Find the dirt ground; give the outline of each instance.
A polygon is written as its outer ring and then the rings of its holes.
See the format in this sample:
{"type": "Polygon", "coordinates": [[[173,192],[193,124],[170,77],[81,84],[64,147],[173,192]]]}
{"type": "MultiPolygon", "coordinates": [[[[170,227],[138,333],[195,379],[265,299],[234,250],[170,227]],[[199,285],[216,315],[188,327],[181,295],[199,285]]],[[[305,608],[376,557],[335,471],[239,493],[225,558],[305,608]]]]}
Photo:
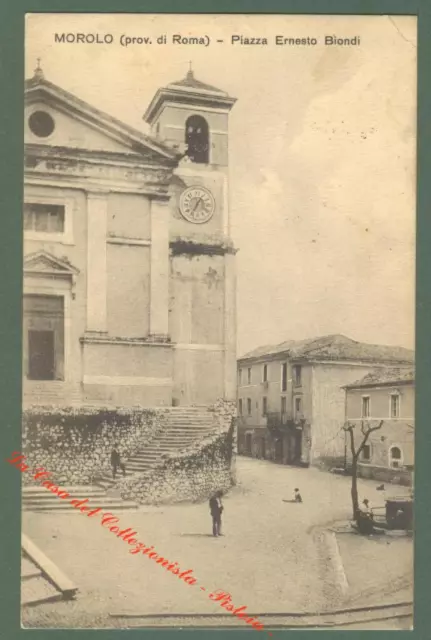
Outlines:
{"type": "MultiPolygon", "coordinates": [[[[398,537],[371,539],[348,533],[335,535],[336,543],[328,537],[326,524],[350,518],[350,479],[314,469],[299,469],[246,458],[237,458],[238,485],[224,498],[223,538],[212,538],[211,521],[207,504],[152,508],[118,514],[121,528],[131,527],[138,532],[137,537],[183,570],[192,569],[198,584],[190,586],[147,557],[131,555],[126,544],[102,526],[96,516],[89,518],[77,513],[23,513],[23,530],[80,587],[76,601],[45,605],[23,610],[23,626],[64,627],[112,627],[127,626],[127,622],[111,615],[217,614],[221,608],[207,596],[214,590],[221,589],[231,594],[235,606],[245,605],[250,613],[315,612],[342,608],[350,603],[369,604],[412,599],[413,544],[410,538],[398,537]],[[297,486],[302,490],[303,504],[289,503],[297,486]]],[[[375,506],[382,504],[384,496],[376,490],[377,482],[361,480],[359,484],[360,496],[369,498],[375,506]]],[[[390,487],[391,493],[400,493],[400,487],[390,487]]],[[[382,628],[393,628],[388,621],[382,628]]]]}

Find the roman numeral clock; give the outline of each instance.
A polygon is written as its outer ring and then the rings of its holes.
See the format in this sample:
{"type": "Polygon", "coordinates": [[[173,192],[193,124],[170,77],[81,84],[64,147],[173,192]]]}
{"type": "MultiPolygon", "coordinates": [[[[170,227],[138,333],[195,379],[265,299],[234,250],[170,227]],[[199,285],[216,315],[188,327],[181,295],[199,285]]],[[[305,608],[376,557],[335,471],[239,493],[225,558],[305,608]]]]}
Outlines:
{"type": "Polygon", "coordinates": [[[206,188],[199,186],[193,186],[184,190],[180,196],[179,207],[181,215],[188,221],[195,224],[203,224],[209,221],[213,216],[215,209],[215,199],[211,192],[206,188]]]}

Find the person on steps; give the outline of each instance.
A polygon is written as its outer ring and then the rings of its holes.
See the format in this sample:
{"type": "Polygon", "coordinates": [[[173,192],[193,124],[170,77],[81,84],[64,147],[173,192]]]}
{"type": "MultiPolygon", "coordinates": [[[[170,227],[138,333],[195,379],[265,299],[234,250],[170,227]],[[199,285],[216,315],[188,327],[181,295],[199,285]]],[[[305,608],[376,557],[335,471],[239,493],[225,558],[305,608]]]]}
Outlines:
{"type": "Polygon", "coordinates": [[[117,471],[119,467],[125,477],[126,471],[124,463],[121,460],[117,444],[114,444],[113,448],[111,452],[111,463],[113,479],[115,479],[117,471]]]}

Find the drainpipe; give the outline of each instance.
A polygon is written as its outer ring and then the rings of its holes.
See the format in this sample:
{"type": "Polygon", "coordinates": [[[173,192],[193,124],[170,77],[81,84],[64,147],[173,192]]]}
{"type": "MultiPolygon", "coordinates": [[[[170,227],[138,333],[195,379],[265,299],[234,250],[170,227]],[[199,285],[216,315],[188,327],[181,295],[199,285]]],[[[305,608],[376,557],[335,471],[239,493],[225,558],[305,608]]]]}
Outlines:
{"type": "MultiPolygon", "coordinates": [[[[344,470],[346,473],[347,469],[347,433],[345,429],[344,431],[344,470]]],[[[347,389],[344,389],[345,397],[344,395],[345,411],[345,418],[344,425],[346,425],[347,421],[347,389]]]]}
{"type": "Polygon", "coordinates": [[[344,431],[344,470],[346,473],[347,469],[347,444],[346,431],[344,431]]]}

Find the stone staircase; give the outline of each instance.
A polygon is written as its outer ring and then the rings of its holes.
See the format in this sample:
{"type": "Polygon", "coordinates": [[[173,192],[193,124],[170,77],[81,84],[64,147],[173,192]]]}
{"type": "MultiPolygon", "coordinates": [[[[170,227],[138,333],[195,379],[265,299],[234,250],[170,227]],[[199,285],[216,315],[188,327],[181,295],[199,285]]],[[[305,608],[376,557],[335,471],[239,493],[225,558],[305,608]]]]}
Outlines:
{"type": "Polygon", "coordinates": [[[37,405],[41,406],[48,405],[77,406],[82,405],[82,391],[80,383],[65,382],[56,380],[50,381],[45,381],[23,380],[23,403],[24,407],[33,405],[37,405]]]}
{"type": "MultiPolygon", "coordinates": [[[[216,429],[217,425],[213,413],[206,407],[190,406],[188,407],[174,407],[164,410],[165,427],[162,432],[155,436],[152,441],[125,461],[126,471],[126,478],[147,471],[161,461],[163,454],[178,452],[201,440],[216,429]]],[[[116,482],[110,473],[107,472],[95,479],[95,484],[111,493],[114,489],[116,482]]],[[[120,470],[117,476],[119,480],[122,476],[120,470]]]]}
{"type": "MultiPolygon", "coordinates": [[[[200,441],[217,428],[214,413],[209,411],[207,407],[195,406],[186,407],[170,407],[162,410],[164,429],[154,437],[150,443],[137,452],[126,461],[126,478],[147,471],[161,461],[163,454],[177,452],[200,441]]],[[[88,499],[88,505],[94,508],[100,507],[104,510],[119,512],[139,508],[135,502],[123,500],[115,487],[117,482],[123,476],[118,469],[117,480],[113,479],[110,471],[105,472],[94,478],[92,485],[74,486],[61,486],[64,490],[70,493],[71,498],[88,499]]],[[[22,509],[27,511],[50,512],[80,512],[70,504],[69,499],[62,500],[42,486],[27,486],[22,488],[22,509]]]]}
{"type": "Polygon", "coordinates": [[[70,504],[71,499],[88,500],[85,504],[92,508],[102,507],[102,510],[119,512],[137,508],[137,504],[131,501],[122,500],[120,497],[108,496],[102,487],[91,485],[86,485],[82,486],[62,486],[61,488],[70,494],[70,499],[62,499],[57,496],[43,486],[31,486],[23,487],[22,492],[22,509],[26,511],[49,512],[80,513],[79,509],[70,504]]]}

